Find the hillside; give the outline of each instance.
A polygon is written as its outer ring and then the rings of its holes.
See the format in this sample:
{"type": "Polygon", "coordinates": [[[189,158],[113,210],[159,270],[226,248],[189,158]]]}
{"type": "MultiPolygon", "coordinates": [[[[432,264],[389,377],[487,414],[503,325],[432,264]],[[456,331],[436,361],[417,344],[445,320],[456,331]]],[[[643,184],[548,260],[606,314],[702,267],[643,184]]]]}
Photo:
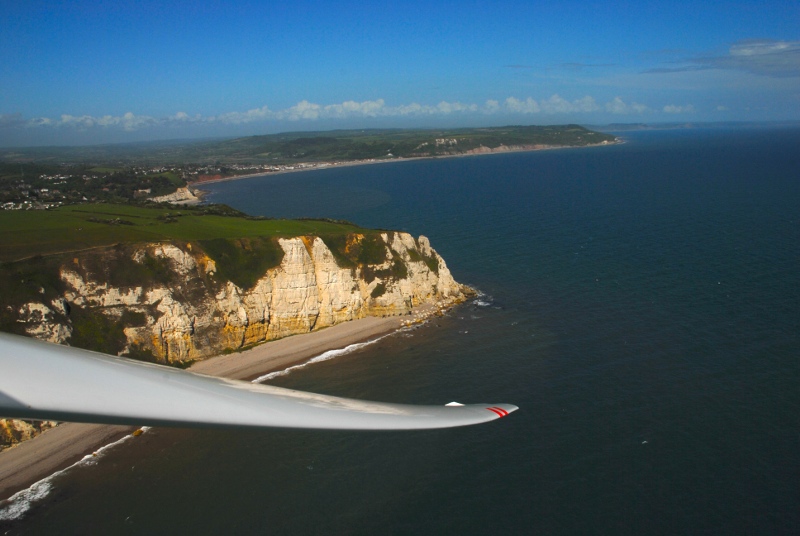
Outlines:
{"type": "Polygon", "coordinates": [[[615,136],[595,132],[578,125],[556,125],[552,126],[519,126],[443,129],[380,129],[297,132],[255,136],[223,140],[173,141],[79,147],[45,147],[0,149],[0,162],[13,163],[66,164],[154,165],[263,163],[284,164],[303,162],[398,158],[460,154],[482,147],[493,149],[502,146],[582,146],[615,141],[615,136]]]}
{"type": "Polygon", "coordinates": [[[379,130],[314,132],[256,136],[208,144],[204,147],[207,152],[222,155],[229,161],[240,161],[256,159],[281,163],[325,161],[341,161],[371,159],[423,157],[466,154],[482,147],[492,149],[502,146],[512,147],[527,146],[581,146],[614,141],[614,136],[594,132],[578,125],[558,126],[519,126],[430,130],[379,130]]]}
{"type": "Polygon", "coordinates": [[[250,217],[227,207],[217,205],[173,208],[112,204],[84,204],[66,206],[49,210],[23,211],[0,211],[0,228],[4,231],[0,236],[0,262],[11,261],[36,256],[78,251],[121,243],[179,240],[188,241],[256,237],[287,237],[305,235],[341,235],[353,232],[368,232],[352,224],[322,220],[280,220],[250,217]]]}

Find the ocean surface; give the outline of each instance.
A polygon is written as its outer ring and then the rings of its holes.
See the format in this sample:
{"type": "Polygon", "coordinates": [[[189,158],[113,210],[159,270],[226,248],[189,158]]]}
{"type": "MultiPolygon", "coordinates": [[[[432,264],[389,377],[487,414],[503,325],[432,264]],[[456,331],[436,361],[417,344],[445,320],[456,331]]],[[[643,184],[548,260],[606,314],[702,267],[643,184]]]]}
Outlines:
{"type": "Polygon", "coordinates": [[[92,463],[51,479],[49,492],[16,520],[0,523],[9,534],[460,534],[732,534],[800,534],[800,128],[650,130],[620,134],[627,142],[617,146],[403,162],[261,177],[213,185],[210,200],[266,216],[344,218],[363,225],[427,235],[458,281],[475,286],[484,295],[432,323],[269,381],[277,385],[351,397],[411,403],[510,402],[522,408],[504,420],[464,429],[403,433],[152,429],[139,438],[107,450],[92,463]]]}

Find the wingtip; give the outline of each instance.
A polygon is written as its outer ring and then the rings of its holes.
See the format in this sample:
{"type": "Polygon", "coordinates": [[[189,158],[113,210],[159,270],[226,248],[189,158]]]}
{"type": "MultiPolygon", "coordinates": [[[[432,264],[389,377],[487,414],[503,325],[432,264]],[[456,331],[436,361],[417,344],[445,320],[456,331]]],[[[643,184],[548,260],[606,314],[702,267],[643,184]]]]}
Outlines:
{"type": "Polygon", "coordinates": [[[507,416],[511,413],[519,409],[517,406],[510,404],[496,404],[498,405],[488,406],[485,409],[497,415],[497,418],[502,418],[507,416]]]}

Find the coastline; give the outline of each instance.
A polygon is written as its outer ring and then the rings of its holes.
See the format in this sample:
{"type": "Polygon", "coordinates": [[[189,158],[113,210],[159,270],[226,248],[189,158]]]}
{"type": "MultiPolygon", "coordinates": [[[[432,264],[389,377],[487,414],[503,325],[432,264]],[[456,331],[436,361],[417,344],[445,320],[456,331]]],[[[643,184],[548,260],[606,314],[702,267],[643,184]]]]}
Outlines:
{"type": "MultiPolygon", "coordinates": [[[[350,345],[369,341],[395,332],[408,323],[408,317],[368,317],[338,324],[318,331],[271,341],[238,353],[216,356],[196,363],[190,368],[192,372],[241,380],[250,380],[303,363],[327,351],[345,348],[350,345]]],[[[76,464],[86,457],[90,458],[103,446],[129,438],[134,438],[135,427],[76,423],[64,423],[27,441],[0,452],[0,502],[9,499],[19,492],[24,492],[41,481],[76,464]]],[[[412,317],[418,320],[430,313],[431,309],[421,309],[412,317]]]]}
{"type": "Polygon", "coordinates": [[[202,190],[202,185],[259,177],[316,171],[335,168],[405,162],[424,160],[458,158],[521,152],[530,152],[550,150],[613,146],[625,143],[623,139],[617,138],[615,142],[591,144],[580,146],[538,146],[534,147],[502,146],[484,151],[480,151],[457,154],[411,157],[399,157],[378,160],[374,159],[336,162],[325,161],[317,163],[312,167],[306,167],[298,169],[288,169],[245,174],[206,180],[188,183],[188,188],[202,201],[207,192],[202,190]]]}

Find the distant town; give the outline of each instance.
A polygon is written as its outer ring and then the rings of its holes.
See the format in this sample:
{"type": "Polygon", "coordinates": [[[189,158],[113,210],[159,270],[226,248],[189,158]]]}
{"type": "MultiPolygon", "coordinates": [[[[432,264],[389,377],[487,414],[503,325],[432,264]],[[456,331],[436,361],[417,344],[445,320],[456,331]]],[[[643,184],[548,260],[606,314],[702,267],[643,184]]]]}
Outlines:
{"type": "Polygon", "coordinates": [[[7,175],[0,179],[0,210],[39,210],[83,202],[134,202],[138,201],[163,202],[181,202],[192,198],[191,191],[206,182],[272,173],[311,170],[346,165],[366,164],[377,161],[374,158],[354,161],[314,162],[302,162],[294,164],[233,164],[224,166],[198,165],[163,166],[150,168],[134,167],[114,169],[96,167],[85,169],[65,165],[63,171],[37,174],[26,173],[26,166],[16,166],[18,176],[12,179],[7,175]],[[190,195],[174,195],[182,189],[190,195]]]}

